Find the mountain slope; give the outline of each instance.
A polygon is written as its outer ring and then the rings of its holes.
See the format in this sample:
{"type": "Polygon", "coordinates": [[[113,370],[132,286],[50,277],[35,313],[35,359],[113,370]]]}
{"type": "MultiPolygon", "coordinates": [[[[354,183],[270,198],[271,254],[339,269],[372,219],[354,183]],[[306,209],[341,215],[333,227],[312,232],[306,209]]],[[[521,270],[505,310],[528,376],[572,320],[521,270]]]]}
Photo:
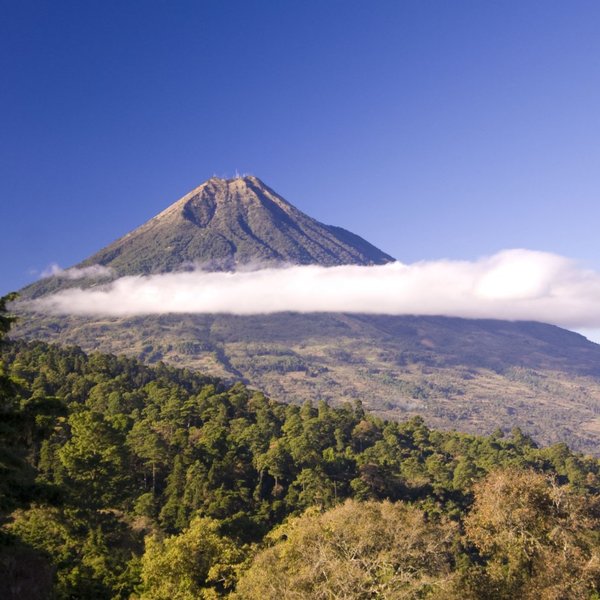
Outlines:
{"type": "MultiPolygon", "coordinates": [[[[226,315],[169,315],[122,318],[57,316],[21,312],[21,322],[15,329],[16,337],[80,345],[85,349],[130,354],[151,363],[159,360],[246,382],[268,392],[273,398],[290,402],[324,399],[335,403],[361,398],[367,407],[388,419],[420,414],[437,427],[455,427],[476,433],[521,426],[542,442],[564,441],[592,453],[600,453],[600,347],[579,335],[542,323],[455,319],[437,317],[283,313],[245,317],[226,315]]],[[[231,180],[211,179],[137,229],[76,266],[81,268],[99,265],[112,269],[112,277],[183,270],[193,263],[211,269],[229,269],[251,264],[381,264],[393,259],[353,233],[319,223],[292,206],[253,176],[231,180]]],[[[25,288],[23,297],[37,297],[73,285],[95,285],[98,281],[50,277],[25,288]]]]}
{"type": "MultiPolygon", "coordinates": [[[[76,269],[101,266],[109,269],[113,277],[177,271],[200,267],[205,270],[227,270],[264,265],[311,264],[330,266],[349,264],[361,265],[384,264],[395,260],[359,236],[340,227],[325,225],[303,213],[254,176],[245,176],[229,180],[213,177],[190,192],[153,218],[75,266],[76,269]]],[[[95,285],[96,280],[48,277],[25,287],[20,293],[23,298],[34,298],[69,287],[95,285]]]]}
{"type": "Polygon", "coordinates": [[[499,427],[507,431],[518,425],[542,443],[568,442],[573,448],[600,455],[600,346],[587,341],[583,336],[547,324],[436,317],[282,313],[251,316],[215,315],[171,315],[124,318],[25,316],[14,330],[18,337],[78,345],[87,351],[98,350],[132,355],[152,364],[161,361],[233,380],[240,379],[282,401],[297,403],[325,400],[334,404],[361,399],[368,409],[385,418],[402,419],[421,414],[432,426],[476,433],[490,433],[499,427]]]}

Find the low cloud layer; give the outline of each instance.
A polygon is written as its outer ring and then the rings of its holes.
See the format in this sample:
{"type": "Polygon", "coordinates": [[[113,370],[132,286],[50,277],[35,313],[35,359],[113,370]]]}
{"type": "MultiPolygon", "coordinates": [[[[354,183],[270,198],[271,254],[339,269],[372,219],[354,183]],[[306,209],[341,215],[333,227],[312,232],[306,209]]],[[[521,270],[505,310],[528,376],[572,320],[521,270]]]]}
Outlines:
{"type": "Polygon", "coordinates": [[[543,321],[571,328],[600,328],[600,273],[584,269],[571,260],[554,254],[519,249],[503,251],[493,256],[470,262],[445,260],[404,264],[398,262],[380,266],[342,266],[338,267],[296,266],[282,269],[270,268],[236,273],[224,272],[211,273],[201,271],[122,278],[107,284],[85,289],[69,289],[34,302],[36,309],[55,313],[78,314],[128,315],[174,313],[228,313],[244,315],[289,311],[302,312],[350,312],[361,313],[439,315],[474,318],[490,318],[543,321]]]}
{"type": "Polygon", "coordinates": [[[93,265],[81,268],[74,267],[67,269],[63,269],[56,264],[52,264],[42,272],[42,278],[55,277],[72,280],[83,279],[100,279],[112,276],[113,272],[111,268],[100,265],[93,265]]]}

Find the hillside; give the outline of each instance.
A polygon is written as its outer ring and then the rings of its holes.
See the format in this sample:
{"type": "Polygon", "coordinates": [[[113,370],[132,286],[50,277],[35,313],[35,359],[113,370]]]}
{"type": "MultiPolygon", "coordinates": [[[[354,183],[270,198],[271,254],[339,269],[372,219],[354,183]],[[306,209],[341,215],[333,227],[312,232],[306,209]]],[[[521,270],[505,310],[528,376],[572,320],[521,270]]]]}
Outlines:
{"type": "Polygon", "coordinates": [[[151,364],[161,361],[218,375],[230,381],[242,380],[280,400],[299,404],[308,399],[337,403],[360,398],[373,413],[395,420],[421,414],[430,425],[475,433],[490,433],[499,427],[507,431],[518,425],[543,443],[567,442],[575,448],[595,454],[600,454],[600,347],[579,335],[553,326],[537,323],[473,320],[438,317],[390,316],[287,313],[257,316],[207,315],[173,315],[121,318],[49,317],[45,315],[27,315],[15,330],[19,337],[79,345],[87,351],[97,350],[129,354],[151,364]]]}

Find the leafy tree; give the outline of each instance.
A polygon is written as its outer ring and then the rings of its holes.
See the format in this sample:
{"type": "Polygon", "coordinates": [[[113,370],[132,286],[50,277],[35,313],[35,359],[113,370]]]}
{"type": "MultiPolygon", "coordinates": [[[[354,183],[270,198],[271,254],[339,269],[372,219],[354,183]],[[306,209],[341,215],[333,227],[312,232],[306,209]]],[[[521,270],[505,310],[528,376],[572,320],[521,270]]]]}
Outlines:
{"type": "Polygon", "coordinates": [[[238,566],[244,558],[245,549],[220,533],[219,523],[215,519],[195,517],[188,528],[178,535],[169,536],[163,539],[157,536],[151,536],[146,541],[146,549],[141,562],[141,574],[142,580],[140,600],[195,600],[199,599],[212,600],[231,590],[234,585],[238,566]]]}
{"type": "Polygon", "coordinates": [[[491,474],[475,486],[475,501],[473,509],[466,519],[467,538],[476,545],[485,561],[473,586],[478,597],[505,599],[515,598],[549,600],[561,598],[565,600],[587,598],[600,590],[600,518],[597,499],[574,493],[570,488],[557,485],[552,478],[535,472],[506,469],[491,474]]]}
{"type": "MultiPolygon", "coordinates": [[[[134,456],[141,460],[143,466],[144,482],[146,484],[148,471],[150,475],[151,487],[152,493],[156,493],[157,485],[157,474],[162,471],[168,460],[168,449],[166,444],[163,439],[152,424],[150,419],[146,418],[135,422],[133,426],[127,435],[127,443],[134,456]]],[[[147,485],[143,487],[147,489],[147,485]]]]}
{"type": "MultiPolygon", "coordinates": [[[[35,483],[36,472],[33,465],[37,459],[41,445],[53,427],[57,417],[66,413],[66,408],[63,403],[55,398],[46,398],[41,395],[24,399],[22,382],[7,372],[5,362],[0,355],[0,525],[8,510],[25,506],[43,493],[43,486],[35,483]]],[[[16,299],[17,294],[9,294],[0,298],[0,349],[5,353],[10,347],[5,338],[15,320],[14,316],[8,313],[7,304],[16,299]]]]}
{"type": "Polygon", "coordinates": [[[168,477],[167,484],[165,491],[165,501],[162,509],[160,513],[160,521],[168,529],[172,530],[184,528],[186,523],[185,507],[183,503],[183,497],[185,489],[185,469],[182,456],[178,455],[175,458],[172,470],[168,477]]]}
{"type": "Polygon", "coordinates": [[[240,578],[236,597],[247,600],[278,600],[282,598],[309,598],[316,600],[333,598],[363,600],[374,598],[388,599],[437,597],[443,599],[452,587],[452,547],[457,535],[457,526],[449,522],[434,523],[428,520],[422,511],[401,503],[349,501],[324,513],[311,509],[299,517],[292,519],[268,536],[273,545],[258,553],[248,569],[240,578]]]}
{"type": "Polygon", "coordinates": [[[78,510],[35,506],[30,509],[17,511],[8,529],[20,542],[37,551],[39,557],[43,557],[45,565],[51,565],[54,571],[54,587],[52,597],[61,600],[76,598],[102,598],[127,599],[131,593],[138,577],[136,572],[130,568],[132,539],[129,531],[111,515],[107,514],[95,519],[96,525],[90,526],[90,515],[78,510]]]}
{"type": "Polygon", "coordinates": [[[119,432],[114,429],[101,414],[88,411],[81,411],[71,415],[69,422],[71,433],[70,439],[58,452],[58,456],[64,469],[66,483],[74,496],[82,501],[84,505],[98,507],[115,505],[128,493],[129,475],[126,469],[126,457],[124,440],[119,432]]]}

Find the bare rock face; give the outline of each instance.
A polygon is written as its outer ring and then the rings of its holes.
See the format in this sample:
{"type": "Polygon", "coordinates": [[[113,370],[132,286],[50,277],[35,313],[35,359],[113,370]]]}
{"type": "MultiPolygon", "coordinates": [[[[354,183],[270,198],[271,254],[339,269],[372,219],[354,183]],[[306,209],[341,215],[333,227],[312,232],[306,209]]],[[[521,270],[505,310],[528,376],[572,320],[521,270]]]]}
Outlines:
{"type": "Polygon", "coordinates": [[[394,259],[358,236],[339,228],[325,225],[301,212],[255,177],[248,176],[227,180],[214,177],[195,189],[148,222],[92,256],[79,266],[97,264],[113,268],[117,275],[142,274],[179,270],[190,265],[199,265],[208,269],[233,269],[242,265],[279,263],[333,265],[352,264],[365,265],[386,263],[394,259]]]}

